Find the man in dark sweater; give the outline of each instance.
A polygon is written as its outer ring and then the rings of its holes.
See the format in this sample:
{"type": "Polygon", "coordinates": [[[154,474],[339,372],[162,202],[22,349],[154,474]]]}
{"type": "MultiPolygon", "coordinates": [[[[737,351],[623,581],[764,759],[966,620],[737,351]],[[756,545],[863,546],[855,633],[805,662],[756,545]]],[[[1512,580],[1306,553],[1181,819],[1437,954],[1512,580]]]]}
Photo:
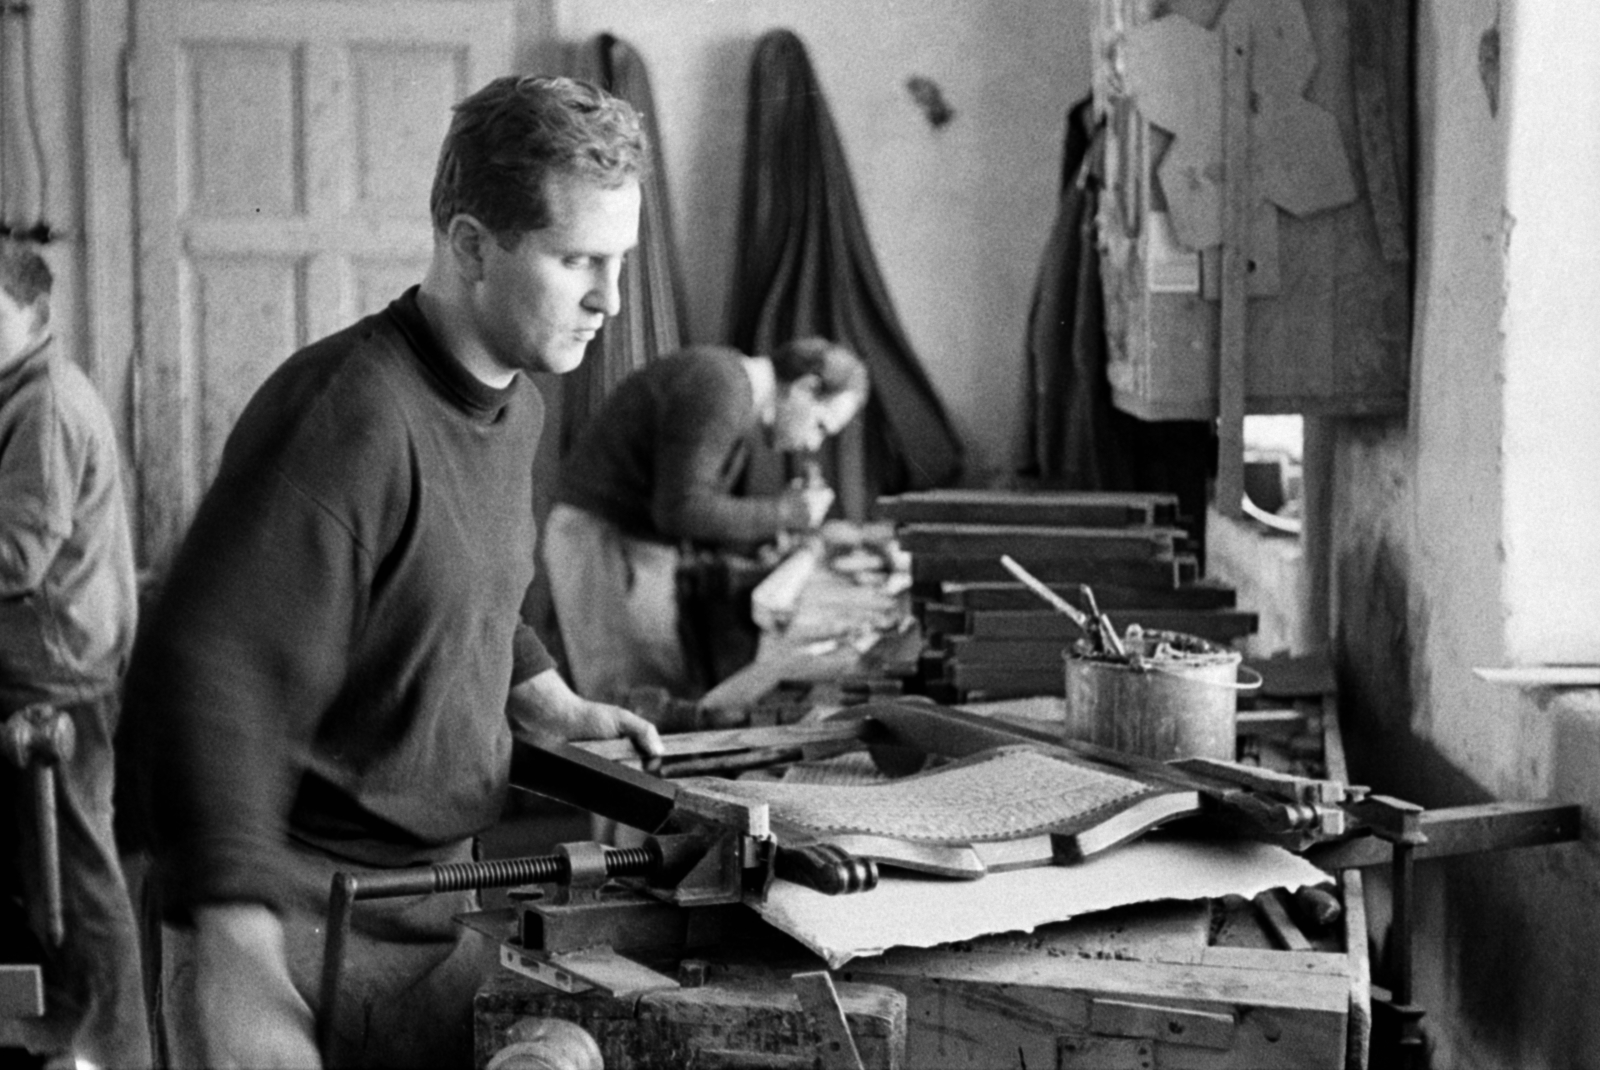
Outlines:
{"type": "MultiPolygon", "coordinates": [[[[323,926],[332,873],[470,859],[475,835],[497,820],[505,796],[512,734],[536,729],[575,738],[630,737],[648,758],[661,750],[653,728],[626,710],[584,700],[568,688],[519,610],[533,574],[532,464],[544,417],[539,394],[522,372],[569,372],[618,300],[619,267],[636,240],[644,137],[631,107],[581,82],[500,78],[458,104],[441,152],[431,198],[435,249],[425,278],[384,310],[296,353],[267,380],[242,415],[135,651],[127,689],[129,736],[138,746],[168,927],[168,1009],[175,1061],[208,1066],[312,1066],[323,926]]],[[[474,905],[464,893],[360,904],[329,1059],[342,1064],[396,1066],[470,1065],[471,999],[496,949],[450,919],[474,905]]]]}
{"type": "Polygon", "coordinates": [[[869,383],[864,365],[844,347],[811,337],[782,345],[768,358],[712,346],[693,347],[653,362],[621,382],[586,426],[564,462],[543,545],[556,613],[575,686],[588,698],[621,701],[633,686],[656,685],[683,696],[691,685],[679,634],[675,578],[680,543],[739,548],[770,541],[783,532],[816,528],[833,501],[826,486],[793,487],[773,496],[745,496],[741,485],[752,449],[760,436],[776,449],[807,454],[845,426],[865,402],[869,383]]]}

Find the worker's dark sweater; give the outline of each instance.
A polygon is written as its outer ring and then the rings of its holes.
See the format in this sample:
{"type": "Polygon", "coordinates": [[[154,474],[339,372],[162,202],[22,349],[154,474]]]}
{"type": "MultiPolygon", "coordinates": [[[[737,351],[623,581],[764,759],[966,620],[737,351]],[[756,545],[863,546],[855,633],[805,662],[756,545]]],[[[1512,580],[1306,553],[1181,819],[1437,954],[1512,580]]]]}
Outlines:
{"type": "Polygon", "coordinates": [[[509,686],[553,664],[518,612],[533,573],[532,463],[544,416],[538,391],[520,375],[506,390],[487,388],[436,344],[411,291],[382,311],[293,355],[255,394],[228,440],[221,468],[170,571],[158,606],[136,646],[128,683],[128,743],[138,748],[171,910],[180,919],[200,903],[227,901],[281,902],[278,858],[288,835],[360,865],[408,865],[493,823],[504,801],[511,739],[505,708],[509,686]]]}
{"type": "Polygon", "coordinates": [[[785,515],[781,497],[742,497],[738,492],[760,424],[741,352],[724,347],[694,346],[653,362],[620,382],[585,427],[562,466],[556,499],[605,519],[630,536],[667,542],[688,541],[746,545],[769,539],[785,528],[803,525],[805,517],[785,515]]]}

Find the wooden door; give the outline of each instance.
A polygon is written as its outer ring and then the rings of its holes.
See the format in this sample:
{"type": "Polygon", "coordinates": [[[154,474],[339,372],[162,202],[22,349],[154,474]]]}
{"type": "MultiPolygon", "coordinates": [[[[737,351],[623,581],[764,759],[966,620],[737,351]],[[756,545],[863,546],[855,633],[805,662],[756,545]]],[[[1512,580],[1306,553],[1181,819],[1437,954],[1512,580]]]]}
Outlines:
{"type": "Polygon", "coordinates": [[[422,276],[432,247],[427,195],[451,104],[509,67],[514,22],[511,0],[143,0],[136,5],[133,81],[137,120],[135,143],[139,338],[136,445],[142,561],[158,573],[165,567],[219,461],[223,444],[243,406],[263,379],[294,350],[383,305],[422,276]]]}

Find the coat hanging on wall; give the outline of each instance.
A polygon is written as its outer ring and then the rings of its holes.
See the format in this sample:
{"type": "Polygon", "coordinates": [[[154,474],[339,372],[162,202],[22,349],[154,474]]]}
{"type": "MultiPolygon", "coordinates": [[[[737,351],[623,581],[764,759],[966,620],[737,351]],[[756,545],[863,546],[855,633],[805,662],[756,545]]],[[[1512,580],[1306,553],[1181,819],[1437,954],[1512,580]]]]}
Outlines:
{"type": "Polygon", "coordinates": [[[649,166],[642,184],[639,246],[625,261],[621,281],[622,311],[608,321],[589,346],[581,366],[562,377],[561,453],[565,454],[584,424],[618,382],[656,358],[675,352],[688,342],[682,330],[685,319],[676,248],[673,239],[661,145],[661,125],[643,60],[631,46],[613,35],[601,33],[579,48],[573,74],[602,87],[633,105],[640,114],[648,137],[649,166]]]}
{"type": "Polygon", "coordinates": [[[1204,420],[1144,421],[1114,407],[1108,375],[1109,347],[1106,333],[1098,236],[1098,207],[1103,185],[1100,156],[1104,141],[1093,122],[1089,101],[1081,102],[1068,111],[1059,211],[1043,252],[1027,326],[1025,346],[1024,453],[1018,472],[1040,487],[1054,489],[1174,492],[1203,566],[1207,483],[1214,467],[1215,445],[1211,423],[1204,420]]]}
{"type": "MultiPolygon", "coordinates": [[[[743,185],[730,324],[730,343],[749,353],[769,353],[778,343],[815,334],[851,347],[866,364],[873,379],[871,396],[862,421],[862,475],[851,477],[849,456],[832,457],[836,483],[846,515],[858,515],[877,495],[952,484],[962,471],[963,447],[894,310],[869,241],[839,136],[802,42],[789,30],[775,30],[758,39],[751,69],[743,185]]],[[[848,442],[832,451],[841,455],[849,451],[848,442]]]]}
{"type": "Polygon", "coordinates": [[[42,135],[35,103],[34,43],[31,4],[0,3],[0,235],[22,241],[47,243],[60,236],[46,220],[50,195],[42,135]]]}

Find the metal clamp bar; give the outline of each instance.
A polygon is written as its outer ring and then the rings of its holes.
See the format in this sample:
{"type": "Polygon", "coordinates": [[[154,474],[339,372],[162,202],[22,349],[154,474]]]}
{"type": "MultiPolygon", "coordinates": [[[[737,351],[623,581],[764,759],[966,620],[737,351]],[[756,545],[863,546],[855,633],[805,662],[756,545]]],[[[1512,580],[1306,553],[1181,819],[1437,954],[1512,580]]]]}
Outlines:
{"type": "MultiPolygon", "coordinates": [[[[559,854],[516,859],[441,864],[399,870],[360,873],[338,872],[332,877],[325,940],[317,1024],[317,1044],[326,1061],[331,1055],[343,972],[355,901],[565,881],[570,874],[567,855],[559,854]]],[[[661,853],[644,848],[632,849],[607,849],[604,860],[609,877],[647,876],[659,867],[661,853]]]]}

